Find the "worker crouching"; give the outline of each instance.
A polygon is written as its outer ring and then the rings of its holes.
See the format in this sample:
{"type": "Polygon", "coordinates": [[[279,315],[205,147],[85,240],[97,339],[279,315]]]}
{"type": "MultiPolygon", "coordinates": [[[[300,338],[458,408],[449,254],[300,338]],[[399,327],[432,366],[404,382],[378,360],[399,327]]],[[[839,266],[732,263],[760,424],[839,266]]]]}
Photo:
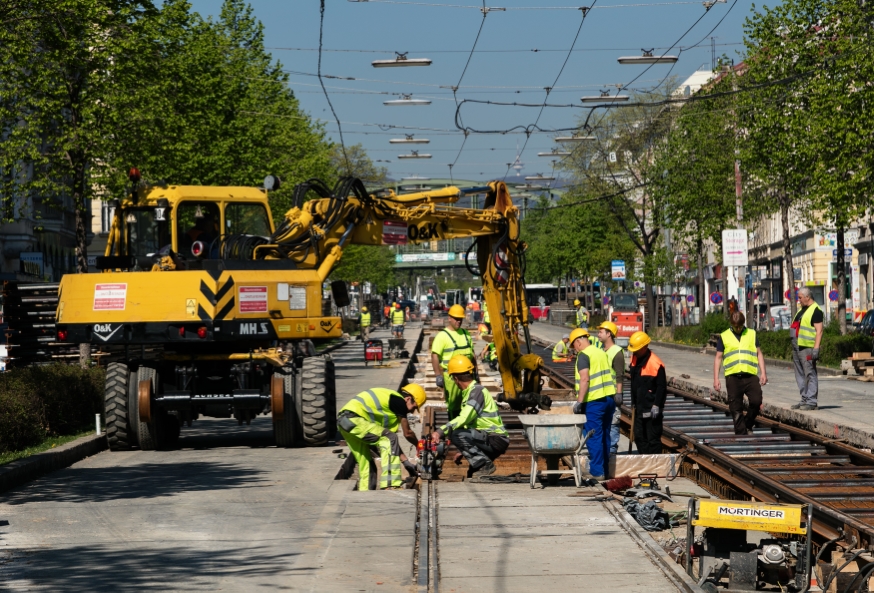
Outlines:
{"type": "Polygon", "coordinates": [[[415,467],[402,451],[398,438],[398,429],[402,428],[404,437],[414,446],[419,442],[409,425],[407,413],[418,410],[427,400],[423,386],[408,383],[399,393],[386,388],[375,388],[359,393],[341,409],[338,415],[338,428],[357,463],[359,472],[358,491],[370,490],[371,472],[374,466],[370,448],[375,446],[379,450],[381,466],[380,488],[399,488],[403,483],[401,468],[405,467],[411,476],[416,475],[415,467]]]}
{"type": "Polygon", "coordinates": [[[573,407],[574,414],[585,414],[584,432],[595,431],[587,442],[589,457],[589,470],[594,479],[601,480],[608,474],[609,460],[610,428],[615,408],[614,396],[616,391],[611,369],[607,354],[592,342],[587,329],[579,328],[572,331],[570,335],[571,345],[578,354],[575,366],[575,387],[577,394],[577,402],[573,407]]]}
{"type": "Polygon", "coordinates": [[[631,398],[634,411],[634,439],[639,453],[646,454],[658,454],[662,452],[661,438],[663,430],[663,416],[667,393],[667,384],[665,367],[662,361],[647,347],[651,340],[646,333],[639,331],[630,335],[628,350],[633,353],[630,367],[631,381],[631,398]]]}
{"type": "Polygon", "coordinates": [[[455,355],[449,362],[447,370],[451,381],[462,391],[462,408],[457,416],[432,434],[432,438],[436,443],[448,437],[460,452],[454,460],[459,464],[462,456],[468,460],[470,467],[467,477],[478,478],[493,474],[496,469],[493,462],[508,449],[510,440],[499,413],[499,408],[487,389],[474,380],[474,366],[466,355],[455,355]]]}

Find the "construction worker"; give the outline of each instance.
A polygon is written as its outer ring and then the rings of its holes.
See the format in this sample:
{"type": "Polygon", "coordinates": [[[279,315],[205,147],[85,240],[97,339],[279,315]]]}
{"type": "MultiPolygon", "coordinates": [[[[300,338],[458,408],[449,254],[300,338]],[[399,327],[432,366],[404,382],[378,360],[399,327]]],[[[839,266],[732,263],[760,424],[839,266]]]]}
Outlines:
{"type": "Polygon", "coordinates": [[[569,346],[570,338],[570,334],[565,334],[561,340],[556,343],[552,351],[552,362],[569,362],[570,358],[569,346]]]}
{"type": "Polygon", "coordinates": [[[494,342],[491,342],[486,344],[480,355],[480,359],[488,363],[492,371],[496,371],[498,368],[498,358],[496,352],[496,348],[494,342]]]}
{"type": "Polygon", "coordinates": [[[483,298],[482,307],[482,322],[486,327],[489,333],[491,333],[491,328],[490,317],[487,302],[483,298]]]}
{"type": "Polygon", "coordinates": [[[741,311],[734,311],[730,317],[730,328],[721,333],[716,345],[716,355],[714,361],[714,388],[718,393],[721,389],[719,370],[723,362],[729,406],[733,421],[735,434],[740,435],[752,434],[752,429],[762,404],[762,388],[767,381],[764,357],[760,348],[756,331],[745,327],[745,316],[741,311]],[[749,406],[744,417],[744,395],[748,398],[749,406]]]}
{"type": "Polygon", "coordinates": [[[417,473],[415,467],[401,450],[397,433],[400,427],[403,431],[403,436],[414,446],[419,441],[407,422],[407,414],[418,410],[426,401],[425,389],[417,384],[407,384],[398,392],[383,388],[373,388],[357,394],[338,413],[338,428],[357,463],[359,472],[358,491],[368,490],[372,464],[371,447],[376,446],[380,454],[381,466],[380,489],[402,487],[401,465],[414,477],[417,473]]]}
{"type": "Polygon", "coordinates": [[[362,306],[360,316],[360,327],[361,337],[362,341],[367,340],[369,336],[371,324],[371,314],[366,306],[362,306]]]}
{"type": "Polygon", "coordinates": [[[577,395],[577,402],[572,409],[575,414],[587,414],[583,429],[587,434],[591,429],[595,433],[586,441],[589,454],[589,471],[594,479],[601,480],[607,475],[609,466],[610,427],[615,409],[614,396],[616,392],[611,370],[606,353],[592,344],[587,329],[579,328],[572,331],[570,335],[571,344],[578,354],[575,366],[575,388],[577,395]]]}
{"type": "Polygon", "coordinates": [[[390,324],[390,317],[392,309],[392,306],[387,303],[386,304],[383,309],[383,327],[388,328],[390,324]]]}
{"type": "Polygon", "coordinates": [[[449,362],[447,369],[450,379],[461,392],[463,405],[458,415],[433,433],[431,438],[438,443],[447,436],[460,452],[454,460],[460,464],[462,456],[469,461],[469,477],[478,478],[493,474],[496,469],[493,461],[509,448],[509,438],[499,413],[499,408],[487,389],[475,382],[475,367],[468,357],[462,354],[455,354],[449,362]]]}
{"type": "Polygon", "coordinates": [[[579,299],[574,299],[574,305],[576,308],[576,323],[578,328],[587,329],[588,325],[588,321],[589,317],[586,309],[581,303],[579,299]]]}
{"type": "Polygon", "coordinates": [[[475,354],[470,333],[461,327],[464,321],[465,311],[461,305],[456,304],[450,308],[447,322],[448,326],[438,332],[433,340],[431,348],[431,357],[432,367],[435,373],[436,384],[444,390],[444,398],[447,404],[449,418],[453,420],[457,416],[462,406],[461,391],[450,378],[447,370],[449,361],[456,355],[464,355],[475,365],[475,354]]]}
{"type": "Polygon", "coordinates": [[[402,338],[403,335],[406,316],[399,303],[394,303],[394,308],[391,312],[392,335],[396,338],[402,338]]]}
{"type": "Polygon", "coordinates": [[[801,397],[801,402],[790,407],[803,411],[817,410],[818,404],[818,375],[816,364],[819,359],[824,319],[823,311],[814,300],[809,287],[803,287],[797,290],[800,307],[790,327],[790,336],[792,340],[794,369],[796,381],[801,397]]]}
{"type": "Polygon", "coordinates": [[[667,395],[667,384],[665,367],[662,361],[649,349],[650,337],[641,330],[630,335],[628,350],[633,353],[631,363],[631,404],[635,410],[634,439],[638,452],[644,454],[660,454],[662,450],[661,440],[664,408],[667,395]]]}
{"type": "Polygon", "coordinates": [[[614,322],[604,321],[598,326],[599,338],[603,344],[602,348],[607,355],[616,389],[614,400],[616,408],[612,420],[610,432],[610,456],[617,455],[620,436],[620,424],[621,412],[620,407],[623,402],[622,392],[625,368],[625,360],[622,348],[615,344],[615,339],[618,329],[614,322]]]}

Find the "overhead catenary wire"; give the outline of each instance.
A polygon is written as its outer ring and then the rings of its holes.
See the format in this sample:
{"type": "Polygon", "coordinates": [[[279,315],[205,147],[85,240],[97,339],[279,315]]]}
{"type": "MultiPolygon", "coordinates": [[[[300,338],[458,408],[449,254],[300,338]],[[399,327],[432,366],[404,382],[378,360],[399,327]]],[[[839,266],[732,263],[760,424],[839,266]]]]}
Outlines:
{"type": "MultiPolygon", "coordinates": [[[[531,48],[527,49],[479,49],[476,53],[566,53],[568,49],[558,48],[531,48]]],[[[378,54],[393,54],[394,50],[352,49],[339,49],[322,49],[327,53],[355,53],[378,54]]],[[[628,51],[639,51],[638,47],[606,47],[604,48],[574,48],[572,52],[605,52],[628,51]]],[[[469,53],[466,49],[453,50],[441,49],[430,50],[424,49],[422,50],[410,50],[421,54],[459,53],[469,53]]],[[[265,47],[266,50],[275,51],[288,51],[317,52],[319,48],[281,47],[265,47]]],[[[743,42],[716,43],[716,47],[743,45],[743,42]]],[[[665,47],[654,47],[653,50],[661,50],[665,47]]]]}
{"type": "MultiPolygon", "coordinates": [[[[352,3],[392,4],[397,5],[450,8],[485,10],[492,11],[513,11],[520,10],[524,11],[539,10],[579,10],[581,7],[559,6],[551,6],[485,7],[484,2],[482,7],[475,5],[465,5],[440,3],[418,2],[407,0],[347,0],[352,3]]],[[[677,0],[675,1],[667,2],[620,4],[609,4],[598,7],[602,9],[625,8],[653,7],[664,6],[702,4],[702,1],[686,0],[677,0]]]]}
{"type": "Polygon", "coordinates": [[[320,0],[320,18],[319,41],[318,66],[317,67],[319,81],[322,86],[322,90],[337,124],[341,146],[348,175],[352,173],[352,169],[346,149],[341,124],[336,112],[332,104],[327,90],[324,85],[321,72],[322,58],[323,35],[325,8],[325,0],[320,0]]]}

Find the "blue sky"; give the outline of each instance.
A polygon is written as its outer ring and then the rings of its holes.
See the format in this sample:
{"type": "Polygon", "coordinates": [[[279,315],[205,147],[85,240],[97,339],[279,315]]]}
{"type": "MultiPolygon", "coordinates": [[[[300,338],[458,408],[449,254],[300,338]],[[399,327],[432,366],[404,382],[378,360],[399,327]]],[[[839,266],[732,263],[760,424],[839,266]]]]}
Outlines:
{"type": "MultiPolygon", "coordinates": [[[[448,177],[450,162],[454,178],[480,180],[504,177],[526,139],[525,133],[470,135],[459,155],[465,135],[455,128],[456,103],[449,88],[458,84],[470,56],[470,61],[456,96],[462,98],[510,102],[543,103],[547,86],[554,86],[549,102],[581,105],[579,97],[626,84],[641,74],[629,89],[651,89],[670,73],[681,81],[698,69],[711,67],[711,43],[707,33],[725,16],[714,32],[717,56],[725,54],[737,60],[743,49],[743,22],[751,12],[751,0],[715,4],[706,14],[702,3],[685,0],[598,0],[588,13],[570,58],[567,53],[581,24],[583,4],[569,0],[486,0],[487,6],[504,7],[507,11],[490,11],[483,22],[482,1],[470,0],[327,0],[323,50],[322,56],[322,73],[356,80],[324,79],[348,144],[362,143],[372,160],[383,160],[394,178],[407,176],[448,177]],[[654,47],[658,55],[677,43],[670,53],[681,57],[674,67],[659,64],[642,74],[646,66],[619,65],[616,58],[654,47]],[[434,60],[430,67],[373,69],[371,60],[394,58],[394,51],[434,60]],[[432,159],[398,160],[410,148],[388,142],[405,134],[430,139],[430,144],[414,147],[432,159]],[[403,94],[433,101],[429,106],[388,107],[382,104],[403,94]],[[482,29],[474,54],[469,55],[482,23],[482,29]],[[386,130],[372,124],[400,127],[386,130]],[[567,62],[556,84],[556,79],[566,58],[567,62]]],[[[252,6],[265,27],[267,47],[288,71],[311,74],[317,71],[319,31],[319,0],[252,0],[252,6]]],[[[467,104],[462,107],[463,124],[477,129],[502,130],[534,124],[541,109],[467,104]]],[[[332,139],[339,141],[336,125],[315,76],[290,74],[290,83],[306,112],[326,122],[332,139]]],[[[536,156],[555,147],[554,133],[532,133],[521,157],[524,175],[551,172],[551,159],[536,156]]],[[[538,126],[549,129],[573,126],[584,109],[546,109],[540,115],[538,126]]],[[[193,9],[205,16],[219,14],[222,0],[192,0],[193,9]]],[[[506,179],[518,179],[512,169],[506,179]]]]}

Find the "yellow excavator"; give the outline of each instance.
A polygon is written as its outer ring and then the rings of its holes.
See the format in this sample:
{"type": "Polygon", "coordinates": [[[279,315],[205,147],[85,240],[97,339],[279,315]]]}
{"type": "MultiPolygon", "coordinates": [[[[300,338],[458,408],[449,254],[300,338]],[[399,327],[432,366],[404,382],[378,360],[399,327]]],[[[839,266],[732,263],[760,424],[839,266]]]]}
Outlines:
{"type": "MultiPolygon", "coordinates": [[[[400,245],[463,237],[475,238],[467,259],[469,269],[482,278],[503,380],[505,399],[518,410],[549,403],[540,396],[540,357],[531,353],[523,274],[525,244],[520,241],[517,213],[504,182],[463,189],[455,187],[399,195],[388,189],[369,193],[359,179],[343,178],[331,189],[318,179],[297,185],[293,193],[293,205],[275,227],[268,204],[268,193],[278,188],[279,179],[268,175],[264,188],[154,185],[142,183],[136,170],[131,171],[132,189],[126,197],[113,203],[115,214],[104,257],[97,258],[98,273],[65,275],[60,283],[56,330],[61,341],[112,346],[125,352],[124,361],[108,364],[105,389],[106,432],[111,450],[172,448],[182,428],[202,416],[237,419],[240,425],[261,414],[271,414],[277,446],[323,445],[336,434],[334,366],[329,354],[317,354],[315,345],[342,336],[341,318],[332,314],[325,282],[347,245],[400,245]],[[450,205],[469,194],[486,194],[483,209],[456,208],[450,205]],[[159,354],[147,359],[145,349],[159,354]]],[[[349,305],[344,282],[332,282],[329,291],[337,308],[349,305]]]]}

